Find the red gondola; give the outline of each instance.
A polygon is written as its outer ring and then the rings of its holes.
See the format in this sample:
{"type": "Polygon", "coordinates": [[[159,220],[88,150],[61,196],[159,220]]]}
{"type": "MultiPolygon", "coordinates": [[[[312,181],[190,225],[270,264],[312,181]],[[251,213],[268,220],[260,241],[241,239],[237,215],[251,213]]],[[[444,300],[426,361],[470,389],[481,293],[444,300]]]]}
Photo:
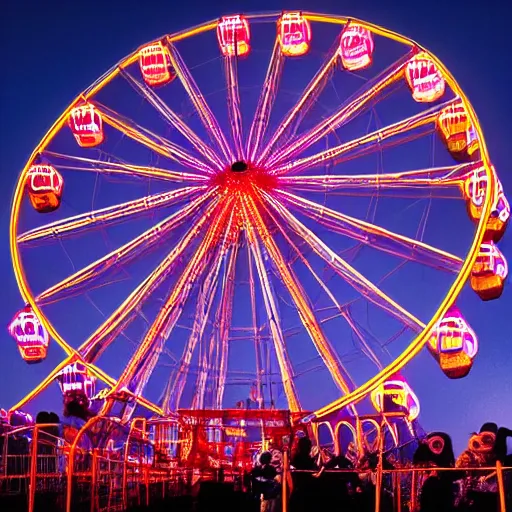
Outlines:
{"type": "Polygon", "coordinates": [[[363,69],[371,65],[374,48],[374,43],[372,34],[369,29],[357,23],[348,23],[342,32],[340,46],[340,55],[343,68],[352,71],[363,69]]]}
{"type": "Polygon", "coordinates": [[[506,259],[493,242],[489,241],[481,245],[479,252],[471,273],[470,282],[472,289],[478,294],[481,299],[486,301],[496,299],[500,297],[503,291],[505,280],[508,274],[508,267],[506,259]]]}
{"type": "Polygon", "coordinates": [[[59,208],[61,201],[63,185],[63,178],[53,166],[49,165],[32,165],[27,173],[26,186],[30,201],[34,209],[41,213],[46,213],[54,211],[59,208]]]}
{"type": "Polygon", "coordinates": [[[250,32],[248,20],[239,14],[234,16],[230,16],[222,17],[219,22],[217,28],[217,37],[221,51],[224,56],[236,56],[240,57],[248,54],[250,50],[250,32]]]}
{"type": "Polygon", "coordinates": [[[142,76],[146,84],[154,87],[164,85],[172,81],[176,76],[171,66],[168,52],[161,42],[157,42],[143,47],[139,52],[139,64],[142,76]]]}
{"type": "Polygon", "coordinates": [[[445,81],[439,69],[429,55],[425,52],[420,52],[412,57],[407,64],[405,72],[406,81],[412,93],[413,99],[418,102],[433,102],[440,98],[445,93],[445,81]]]}
{"type": "Polygon", "coordinates": [[[384,414],[403,413],[409,421],[413,421],[419,416],[420,408],[419,400],[405,379],[405,378],[398,374],[395,374],[375,389],[371,394],[371,400],[376,410],[380,413],[384,414]]]}
{"type": "Polygon", "coordinates": [[[300,56],[306,54],[309,50],[311,39],[311,27],[307,19],[305,19],[301,13],[295,12],[284,13],[278,21],[277,27],[278,33],[278,38],[282,53],[286,56],[300,56]]]}
{"type": "Polygon", "coordinates": [[[69,116],[68,124],[79,146],[86,148],[94,147],[102,143],[104,139],[103,124],[101,114],[96,110],[92,104],[87,103],[83,105],[73,108],[69,116]]]}
{"type": "Polygon", "coordinates": [[[29,305],[18,312],[8,327],[9,332],[17,342],[18,348],[23,359],[28,363],[36,363],[40,362],[46,358],[49,344],[49,334],[29,305]]]}
{"type": "Polygon", "coordinates": [[[464,377],[470,372],[474,358],[478,351],[478,341],[476,335],[466,321],[457,307],[452,306],[441,320],[436,325],[429,341],[428,346],[431,352],[438,361],[442,370],[449,378],[456,379],[464,377]]]}
{"type": "Polygon", "coordinates": [[[462,104],[452,104],[441,110],[437,119],[437,130],[452,157],[459,162],[475,161],[479,155],[479,145],[476,133],[466,110],[462,104]]]}

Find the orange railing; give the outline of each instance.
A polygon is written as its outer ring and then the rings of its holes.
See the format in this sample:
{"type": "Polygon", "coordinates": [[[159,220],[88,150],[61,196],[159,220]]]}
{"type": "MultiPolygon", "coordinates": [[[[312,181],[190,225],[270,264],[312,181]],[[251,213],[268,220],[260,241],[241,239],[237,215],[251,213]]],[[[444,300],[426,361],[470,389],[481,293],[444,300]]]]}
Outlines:
{"type": "Polygon", "coordinates": [[[320,497],[324,485],[329,485],[337,494],[341,494],[341,485],[345,486],[350,479],[348,475],[356,477],[362,485],[356,489],[349,486],[345,489],[348,497],[343,510],[359,510],[361,500],[358,494],[364,494],[366,510],[382,511],[389,510],[396,512],[420,512],[420,506],[422,486],[428,476],[445,472],[458,472],[453,486],[454,510],[466,510],[465,506],[472,498],[472,492],[484,483],[494,481],[493,490],[489,492],[496,501],[496,507],[491,508],[493,512],[503,512],[512,511],[512,467],[504,467],[498,461],[496,466],[477,468],[456,468],[442,469],[434,467],[430,468],[420,468],[406,467],[389,470],[378,468],[374,470],[335,470],[317,471],[288,469],[291,478],[283,478],[282,505],[283,512],[294,510],[288,507],[288,502],[298,479],[300,478],[304,496],[300,499],[307,502],[308,498],[322,510],[320,497]],[[310,488],[304,492],[305,485],[310,488]],[[368,508],[369,501],[373,505],[368,508]]]}
{"type": "MultiPolygon", "coordinates": [[[[175,460],[167,458],[160,460],[152,450],[154,446],[141,434],[142,428],[137,432],[112,420],[98,419],[82,428],[71,444],[56,436],[54,426],[40,425],[15,429],[0,435],[0,510],[12,511],[91,512],[123,511],[136,507],[150,507],[178,496],[189,496],[197,494],[200,482],[211,481],[228,483],[236,490],[243,491],[244,477],[240,470],[215,469],[204,471],[180,468],[175,460]],[[119,450],[112,448],[112,438],[119,450]]],[[[418,512],[422,482],[433,471],[458,471],[464,482],[493,479],[495,483],[497,505],[500,512],[512,511],[512,468],[497,463],[495,467],[463,470],[459,469],[417,468],[407,467],[391,470],[376,469],[367,471],[329,470],[323,472],[297,471],[289,467],[287,452],[283,456],[282,495],[282,510],[292,512],[289,495],[298,491],[295,486],[301,473],[310,473],[306,479],[315,490],[317,501],[322,485],[334,485],[338,490],[343,481],[347,482],[347,473],[356,473],[359,480],[363,482],[363,493],[371,494],[372,510],[380,512],[391,505],[394,512],[418,512]]],[[[352,488],[349,492],[361,492],[352,488]]]]}
{"type": "Polygon", "coordinates": [[[0,510],[37,512],[42,511],[58,512],[83,510],[88,512],[126,510],[133,506],[149,506],[170,496],[187,493],[187,482],[191,479],[188,474],[167,461],[165,465],[159,464],[152,451],[152,444],[139,436],[130,436],[131,432],[113,423],[107,429],[109,420],[102,420],[95,440],[98,446],[90,447],[91,439],[86,437],[87,431],[82,428],[72,444],[47,432],[57,425],[39,425],[14,429],[0,435],[0,510]],[[102,431],[109,435],[108,439],[117,438],[117,444],[121,449],[116,450],[106,446],[107,439],[102,439],[102,431]]]}

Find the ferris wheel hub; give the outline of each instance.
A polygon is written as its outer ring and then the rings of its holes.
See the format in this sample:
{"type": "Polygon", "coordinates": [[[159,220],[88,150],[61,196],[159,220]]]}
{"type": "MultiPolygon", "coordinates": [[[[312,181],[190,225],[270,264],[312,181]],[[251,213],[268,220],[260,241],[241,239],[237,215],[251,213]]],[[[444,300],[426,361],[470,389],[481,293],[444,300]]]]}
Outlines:
{"type": "Polygon", "coordinates": [[[233,193],[250,193],[256,189],[268,191],[275,188],[277,184],[276,177],[272,175],[264,168],[254,165],[250,162],[239,160],[228,166],[214,175],[211,180],[211,184],[220,187],[224,192],[233,193]]]}
{"type": "Polygon", "coordinates": [[[244,161],[240,160],[233,163],[230,168],[232,172],[243,172],[248,170],[248,164],[244,161]]]}

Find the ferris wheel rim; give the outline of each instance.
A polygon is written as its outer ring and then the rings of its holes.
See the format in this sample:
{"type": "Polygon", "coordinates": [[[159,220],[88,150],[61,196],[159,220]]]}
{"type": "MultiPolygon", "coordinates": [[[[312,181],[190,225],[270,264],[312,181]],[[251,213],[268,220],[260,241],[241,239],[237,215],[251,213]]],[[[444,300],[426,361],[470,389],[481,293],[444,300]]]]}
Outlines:
{"type": "MultiPolygon", "coordinates": [[[[471,246],[454,281],[437,310],[425,327],[392,362],[366,382],[334,402],[317,410],[315,414],[319,418],[335,410],[358,402],[392,375],[409,363],[420,351],[427,342],[428,336],[437,321],[444,315],[460,293],[468,279],[484,237],[486,220],[490,215],[495,186],[493,172],[481,127],[473,107],[464,92],[448,69],[438,57],[411,39],[379,25],[351,17],[325,15],[301,11],[305,18],[314,22],[344,25],[350,22],[360,23],[370,29],[373,33],[406,45],[426,51],[441,71],[447,83],[460,98],[475,128],[480,145],[481,158],[489,185],[487,189],[481,215],[476,228],[471,246]]],[[[140,48],[137,48],[74,99],[46,133],[30,156],[18,178],[12,202],[9,229],[11,259],[16,280],[22,298],[33,310],[56,343],[61,346],[69,359],[80,359],[80,354],[65,341],[52,324],[37,303],[32,293],[21,262],[21,257],[17,239],[17,230],[26,177],[31,164],[34,160],[47,146],[64,125],[72,108],[79,102],[88,99],[104,87],[125,68],[136,61],[140,48]]],[[[177,33],[163,36],[170,42],[176,42],[216,28],[219,18],[177,33]]],[[[250,20],[270,21],[279,17],[281,12],[259,14],[250,14],[244,15],[250,20]]],[[[93,373],[108,384],[112,383],[108,376],[91,364],[93,373]]],[[[163,39],[159,38],[145,44],[163,39]]]]}

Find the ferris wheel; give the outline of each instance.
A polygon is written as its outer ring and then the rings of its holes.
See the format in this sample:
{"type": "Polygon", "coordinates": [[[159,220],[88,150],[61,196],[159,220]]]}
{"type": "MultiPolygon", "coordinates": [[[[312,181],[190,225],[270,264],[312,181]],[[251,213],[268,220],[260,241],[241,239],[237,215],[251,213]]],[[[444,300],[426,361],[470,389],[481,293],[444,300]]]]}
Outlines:
{"type": "Polygon", "coordinates": [[[137,403],[164,416],[180,409],[223,409],[246,399],[256,408],[281,407],[293,412],[314,411],[316,418],[369,397],[377,411],[385,409],[388,396],[405,408],[412,421],[419,413],[419,401],[400,371],[425,345],[443,372],[452,379],[468,374],[478,351],[477,337],[455,302],[464,286],[471,286],[484,301],[499,297],[509,269],[497,245],[508,223],[510,208],[489,157],[476,115],[459,85],[438,58],[407,38],[361,20],[302,12],[228,16],[147,43],[114,66],[69,105],[32,153],[16,184],[9,231],[14,271],[25,306],[16,313],[9,328],[25,361],[57,364],[44,381],[13,408],[18,409],[57,379],[65,396],[80,394],[93,399],[95,384],[102,382],[100,414],[129,417],[137,403]]]}

